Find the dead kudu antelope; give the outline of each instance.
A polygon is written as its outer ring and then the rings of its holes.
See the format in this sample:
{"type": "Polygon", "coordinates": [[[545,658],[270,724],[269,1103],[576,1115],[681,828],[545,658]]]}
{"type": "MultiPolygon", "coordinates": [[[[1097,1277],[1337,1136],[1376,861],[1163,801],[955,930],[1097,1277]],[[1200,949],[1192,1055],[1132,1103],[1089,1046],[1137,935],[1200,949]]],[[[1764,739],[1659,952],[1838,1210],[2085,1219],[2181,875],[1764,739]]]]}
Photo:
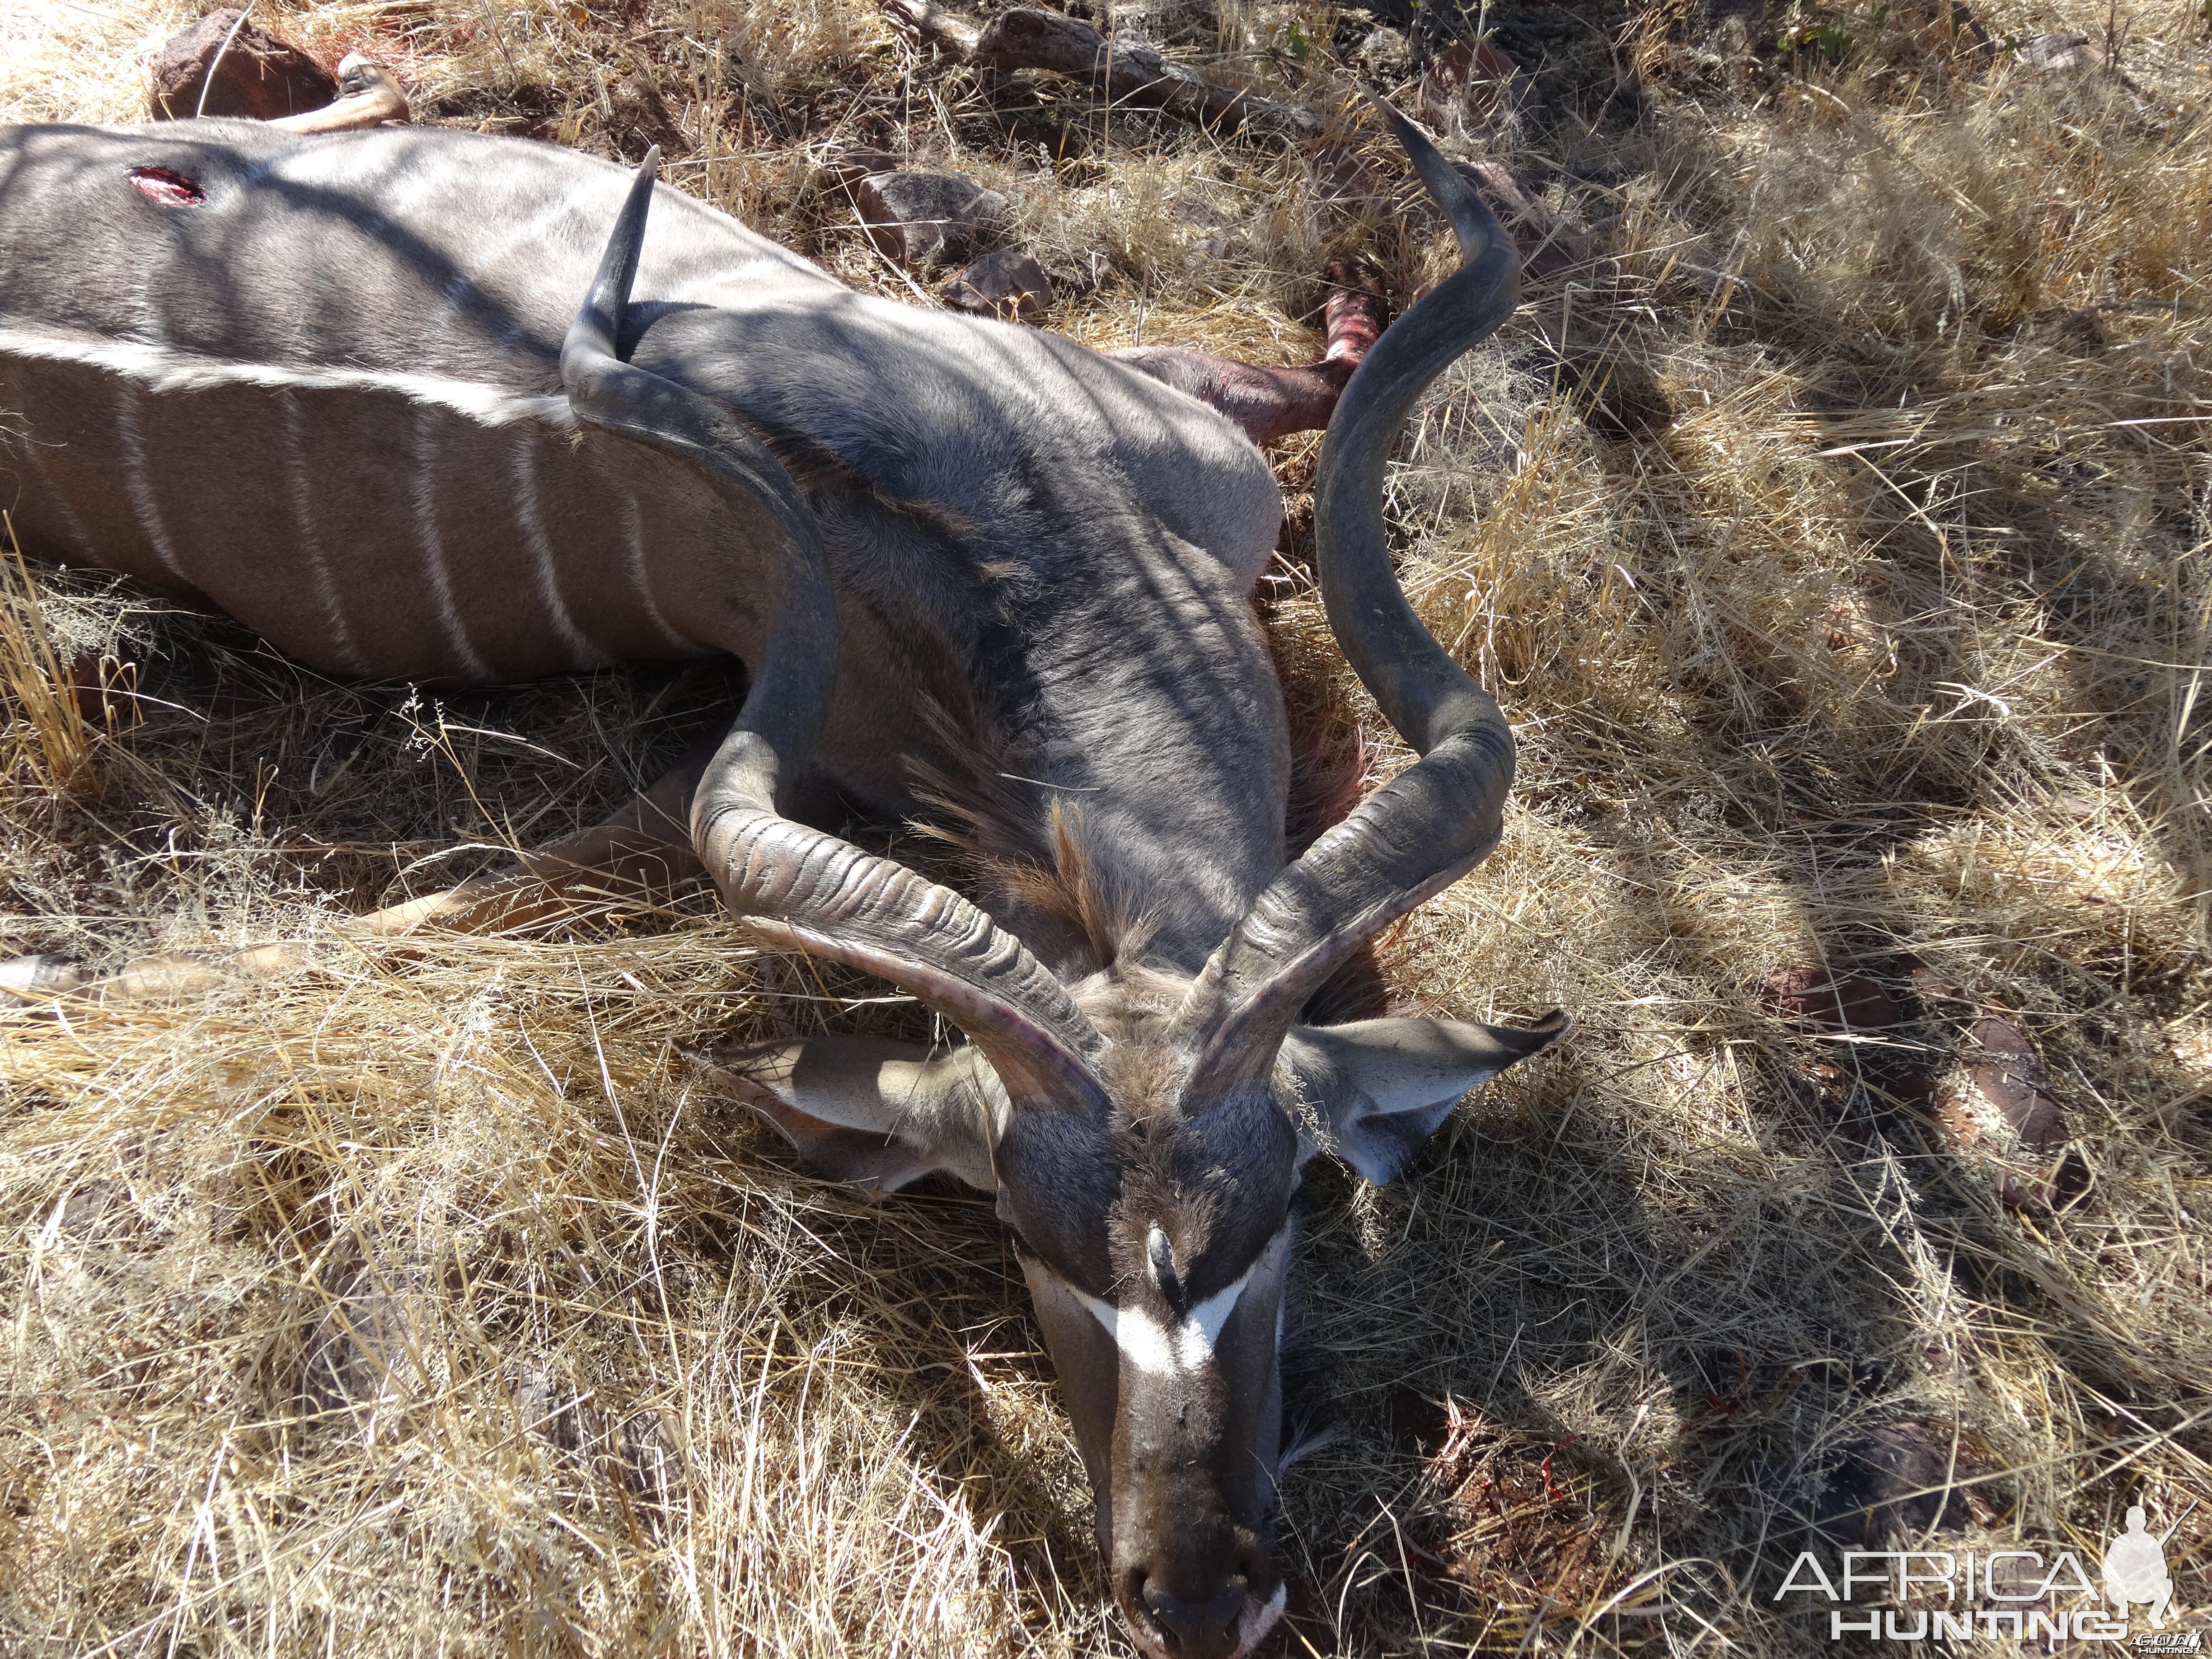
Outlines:
{"type": "MultiPolygon", "coordinates": [[[[1515,746],[1498,708],[1425,633],[1393,576],[1380,505],[1387,453],[1416,396],[1517,303],[1511,244],[1458,174],[1392,111],[1398,137],[1455,227],[1465,264],[1373,343],[1329,421],[1316,490],[1319,582],[1350,661],[1421,759],[1291,860],[1286,856],[1287,719],[1248,596],[1276,541],[1282,504],[1265,459],[1230,418],[1146,373],[1044,332],[866,298],[681,193],[548,145],[417,128],[300,136],[235,121],[0,131],[0,490],[27,544],[199,597],[318,670],[390,679],[497,683],[636,660],[734,654],[752,676],[735,724],[609,823],[493,877],[368,920],[369,927],[509,921],[569,886],[652,886],[702,871],[763,939],[880,975],[968,1035],[948,1052],[833,1036],[723,1054],[744,1095],[823,1175],[891,1189],[940,1169],[998,1196],[1071,1410],[1116,1596],[1149,1654],[1242,1655],[1276,1620],[1285,1592],[1266,1543],[1281,1432],[1279,1355],[1291,1194],[1317,1151],[1387,1182],[1469,1089],[1556,1038],[1563,1015],[1522,1030],[1426,1018],[1304,1026],[1309,1000],[1369,939],[1472,867],[1498,841],[1515,746]],[[915,814],[922,797],[956,803],[985,859],[976,902],[813,824],[915,814]]],[[[65,968],[27,958],[9,969],[19,995],[89,994],[65,968]]]]}

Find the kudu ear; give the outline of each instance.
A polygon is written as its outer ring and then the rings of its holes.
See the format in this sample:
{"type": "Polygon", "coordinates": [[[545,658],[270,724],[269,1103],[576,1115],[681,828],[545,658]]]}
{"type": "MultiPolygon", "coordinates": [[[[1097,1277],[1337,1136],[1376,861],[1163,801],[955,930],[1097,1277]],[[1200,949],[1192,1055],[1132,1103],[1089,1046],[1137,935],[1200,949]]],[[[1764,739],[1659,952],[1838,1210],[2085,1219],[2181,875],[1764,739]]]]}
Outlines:
{"type": "Polygon", "coordinates": [[[741,1097],[788,1139],[809,1165],[827,1178],[890,1192],[940,1169],[986,1192],[997,1189],[991,1152],[1010,1110],[1002,1086],[975,1048],[964,1046],[933,1057],[926,1048],[881,1039],[825,1035],[802,1041],[691,1052],[692,1056],[730,1078],[741,1097]]]}
{"type": "Polygon", "coordinates": [[[1554,1011],[1530,1028],[1510,1028],[1429,1018],[1378,1019],[1330,1027],[1294,1027],[1281,1046],[1279,1063],[1295,1076],[1299,1094],[1317,1113],[1327,1142],[1301,1146],[1302,1157],[1321,1150],[1334,1151],[1370,1182],[1387,1184],[1433,1133],[1463,1094],[1516,1062],[1540,1052],[1565,1034],[1572,1022],[1563,1011],[1554,1011]]]}

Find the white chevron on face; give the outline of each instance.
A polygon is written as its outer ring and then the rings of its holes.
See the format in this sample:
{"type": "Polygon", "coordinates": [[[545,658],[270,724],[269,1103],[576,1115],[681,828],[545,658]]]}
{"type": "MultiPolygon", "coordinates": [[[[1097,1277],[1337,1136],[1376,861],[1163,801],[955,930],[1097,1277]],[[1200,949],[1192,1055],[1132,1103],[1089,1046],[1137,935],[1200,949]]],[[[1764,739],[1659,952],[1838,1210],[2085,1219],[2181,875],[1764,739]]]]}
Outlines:
{"type": "Polygon", "coordinates": [[[1287,1227],[1274,1234],[1240,1277],[1192,1308],[1180,1322],[1169,1326],[1144,1309],[1119,1306],[1091,1296],[1070,1284],[1066,1285],[1068,1294],[1080,1303],[1115,1340],[1121,1354],[1146,1375],[1161,1376],[1193,1371],[1212,1361],[1223,1328],[1256,1275],[1265,1281],[1280,1272],[1287,1227]]]}

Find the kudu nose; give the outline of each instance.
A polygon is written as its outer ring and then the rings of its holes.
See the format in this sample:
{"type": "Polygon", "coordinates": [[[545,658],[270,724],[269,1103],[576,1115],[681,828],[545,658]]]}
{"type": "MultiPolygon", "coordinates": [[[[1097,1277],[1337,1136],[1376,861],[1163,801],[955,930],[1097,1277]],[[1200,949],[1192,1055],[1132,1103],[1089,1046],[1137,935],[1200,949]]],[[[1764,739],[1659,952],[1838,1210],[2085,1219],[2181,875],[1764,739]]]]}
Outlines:
{"type": "Polygon", "coordinates": [[[1142,1602],[1159,1643],[1177,1659],[1227,1659],[1237,1650],[1241,1616],[1246,1600],[1246,1580],[1232,1579],[1204,1601],[1186,1601],[1139,1571],[1137,1599],[1142,1602]]]}

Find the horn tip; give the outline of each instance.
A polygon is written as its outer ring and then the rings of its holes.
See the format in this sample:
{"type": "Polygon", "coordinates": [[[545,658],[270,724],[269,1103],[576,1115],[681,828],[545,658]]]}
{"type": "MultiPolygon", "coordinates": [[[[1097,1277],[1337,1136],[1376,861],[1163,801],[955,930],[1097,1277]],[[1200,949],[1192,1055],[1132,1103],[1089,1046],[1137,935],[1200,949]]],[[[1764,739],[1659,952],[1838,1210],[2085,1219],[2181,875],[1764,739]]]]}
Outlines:
{"type": "Polygon", "coordinates": [[[1576,1024],[1575,1018],[1563,1008],[1555,1008],[1528,1026],[1514,1029],[1510,1034],[1528,1044],[1526,1054],[1532,1054],[1553,1045],[1571,1030],[1576,1024]]]}

